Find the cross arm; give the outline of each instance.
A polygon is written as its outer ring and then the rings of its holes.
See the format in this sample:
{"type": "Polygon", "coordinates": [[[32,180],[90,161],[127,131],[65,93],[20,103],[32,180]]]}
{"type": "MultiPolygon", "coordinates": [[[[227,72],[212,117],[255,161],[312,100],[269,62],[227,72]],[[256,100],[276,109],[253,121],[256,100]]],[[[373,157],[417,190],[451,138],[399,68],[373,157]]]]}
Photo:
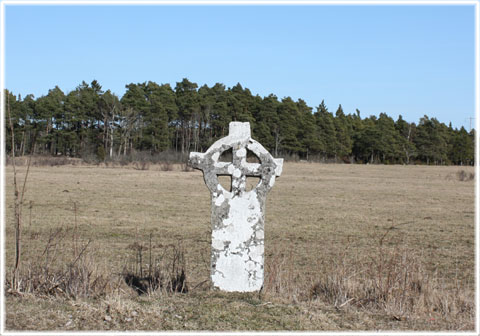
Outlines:
{"type": "Polygon", "coordinates": [[[283,158],[275,158],[274,160],[276,165],[275,172],[276,177],[279,177],[281,175],[283,168],[283,158]]]}
{"type": "Polygon", "coordinates": [[[204,170],[205,166],[205,162],[204,157],[205,159],[205,153],[193,152],[191,152],[189,156],[189,163],[191,167],[196,169],[203,170],[204,170]]]}

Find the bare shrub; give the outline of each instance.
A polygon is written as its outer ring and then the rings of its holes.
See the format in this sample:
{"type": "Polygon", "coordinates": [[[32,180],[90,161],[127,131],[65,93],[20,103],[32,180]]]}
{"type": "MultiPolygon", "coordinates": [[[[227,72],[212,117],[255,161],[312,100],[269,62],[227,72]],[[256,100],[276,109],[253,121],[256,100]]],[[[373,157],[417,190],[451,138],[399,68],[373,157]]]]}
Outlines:
{"type": "Polygon", "coordinates": [[[129,164],[131,162],[129,158],[129,157],[122,155],[118,156],[114,159],[114,162],[118,162],[121,166],[125,166],[129,164]]]}
{"type": "Polygon", "coordinates": [[[381,312],[398,320],[435,315],[454,325],[465,325],[472,321],[475,313],[473,294],[461,286],[459,281],[455,281],[458,285],[451,287],[452,281],[438,278],[434,272],[428,270],[421,255],[406,245],[389,240],[385,234],[372,242],[372,252],[367,255],[359,255],[357,251],[351,251],[351,242],[347,241],[342,253],[331,255],[326,254],[312,270],[311,275],[299,274],[294,270],[296,263],[291,252],[283,253],[276,252],[271,256],[266,258],[264,292],[266,296],[291,300],[313,301],[318,300],[333,306],[338,310],[352,306],[361,309],[381,312]]]}
{"type": "Polygon", "coordinates": [[[183,162],[181,166],[181,170],[184,172],[192,172],[194,169],[187,163],[189,162],[183,162]]]}
{"type": "Polygon", "coordinates": [[[456,175],[458,180],[463,182],[464,181],[470,181],[474,179],[475,175],[473,172],[468,172],[464,170],[461,170],[456,173],[456,175]]]}
{"type": "Polygon", "coordinates": [[[174,166],[173,165],[171,162],[165,162],[160,165],[161,172],[162,171],[172,171],[174,166]]]}
{"type": "Polygon", "coordinates": [[[399,320],[414,317],[438,314],[444,319],[454,322],[461,318],[460,313],[464,315],[462,321],[472,318],[474,313],[474,307],[473,300],[469,299],[466,291],[460,288],[452,289],[447,289],[444,280],[438,278],[428,270],[420,257],[412,250],[406,247],[391,246],[377,249],[375,254],[369,258],[349,259],[344,255],[336,259],[325,261],[322,265],[322,270],[316,281],[310,289],[309,295],[311,299],[320,299],[339,308],[349,304],[362,308],[382,311],[399,320]],[[336,265],[333,269],[331,265],[336,265]]]}
{"type": "Polygon", "coordinates": [[[69,158],[65,157],[44,156],[37,156],[33,161],[33,165],[36,166],[52,166],[50,167],[57,166],[66,165],[70,163],[70,162],[69,158]]]}
{"type": "MultiPolygon", "coordinates": [[[[92,240],[83,240],[78,239],[77,216],[77,204],[73,202],[74,222],[71,227],[54,229],[49,232],[43,249],[32,259],[23,261],[14,272],[6,275],[5,284],[7,294],[17,294],[28,293],[41,296],[57,296],[69,298],[98,298],[117,292],[119,288],[125,287],[125,283],[132,288],[139,294],[151,293],[160,290],[165,293],[179,292],[184,293],[188,292],[186,272],[185,250],[181,244],[165,246],[161,245],[152,246],[152,234],[147,242],[135,242],[127,247],[133,251],[133,262],[127,262],[124,266],[123,271],[119,274],[98,263],[91,253],[93,246],[92,240]]],[[[30,239],[39,239],[41,233],[32,231],[30,239]]]]}
{"type": "Polygon", "coordinates": [[[101,161],[97,155],[92,151],[85,151],[81,153],[81,158],[85,163],[95,165],[99,165],[101,161]]]}
{"type": "MultiPolygon", "coordinates": [[[[63,156],[36,155],[31,156],[15,157],[15,166],[27,166],[30,157],[31,162],[31,166],[40,167],[51,166],[49,167],[68,165],[77,165],[81,163],[82,159],[63,156]]],[[[7,156],[6,161],[6,165],[12,165],[13,161],[11,157],[7,156]]]]}
{"type": "Polygon", "coordinates": [[[7,293],[31,293],[35,295],[60,296],[72,298],[87,297],[101,297],[111,292],[118,286],[108,272],[100,268],[90,253],[91,241],[84,242],[78,252],[75,235],[75,229],[66,229],[60,228],[50,232],[44,250],[36,260],[31,260],[24,263],[18,272],[16,289],[12,284],[12,280],[6,277],[6,285],[7,293]],[[73,233],[74,245],[68,237],[73,233]]]}
{"type": "Polygon", "coordinates": [[[455,180],[459,181],[464,182],[472,181],[475,177],[475,173],[473,172],[469,172],[465,170],[460,170],[455,173],[450,173],[445,176],[446,181],[447,180],[451,180],[455,181],[455,180]]]}
{"type": "Polygon", "coordinates": [[[283,253],[276,251],[270,256],[266,258],[267,261],[265,265],[265,275],[263,291],[267,296],[270,296],[294,301],[303,296],[304,296],[306,282],[295,270],[295,263],[292,254],[292,249],[288,249],[289,252],[283,253]]]}
{"type": "Polygon", "coordinates": [[[283,157],[285,161],[290,162],[299,162],[300,160],[300,158],[298,154],[294,153],[283,153],[282,152],[281,157],[283,157]]]}
{"type": "Polygon", "coordinates": [[[188,154],[186,153],[175,152],[174,150],[169,150],[161,152],[156,153],[152,153],[147,151],[138,151],[132,150],[129,154],[125,155],[114,155],[111,157],[105,157],[105,162],[115,162],[123,166],[133,163],[140,163],[159,164],[168,162],[172,164],[185,162],[187,160],[188,154]]]}
{"type": "Polygon", "coordinates": [[[17,183],[17,173],[15,161],[15,144],[14,129],[11,116],[9,97],[8,95],[7,106],[8,117],[11,134],[10,141],[11,139],[11,153],[13,172],[14,200],[14,217],[15,239],[15,259],[12,274],[11,286],[15,291],[19,286],[19,272],[22,260],[22,229],[23,223],[22,216],[22,212],[28,177],[31,164],[31,154],[29,157],[26,171],[24,177],[22,186],[20,187],[21,183],[17,183]]]}
{"type": "Polygon", "coordinates": [[[143,161],[139,162],[134,162],[134,169],[139,170],[149,170],[150,168],[150,163],[146,161],[143,161]]]}
{"type": "Polygon", "coordinates": [[[186,161],[188,157],[188,153],[185,153],[177,152],[173,150],[169,150],[154,154],[152,157],[152,163],[170,162],[171,163],[181,163],[186,162],[186,161]]]}
{"type": "Polygon", "coordinates": [[[160,166],[160,170],[165,171],[170,171],[174,170],[174,164],[182,164],[182,171],[191,171],[190,168],[185,166],[184,164],[187,160],[187,153],[180,153],[170,150],[157,153],[153,153],[142,151],[133,151],[129,154],[125,155],[115,155],[112,157],[105,158],[105,162],[106,166],[114,166],[118,164],[122,166],[132,164],[133,168],[137,170],[149,170],[152,164],[160,166]]]}
{"type": "Polygon", "coordinates": [[[188,292],[186,273],[185,250],[181,244],[164,246],[159,245],[160,249],[156,254],[152,242],[152,236],[150,233],[148,243],[144,242],[135,242],[127,247],[134,252],[134,261],[131,261],[125,265],[122,274],[126,284],[136,291],[139,295],[153,292],[160,289],[166,292],[177,292],[184,293],[188,292]],[[144,255],[145,251],[149,254],[144,255]]]}
{"type": "MultiPolygon", "coordinates": [[[[348,302],[362,306],[369,306],[386,310],[403,311],[411,310],[420,293],[429,291],[431,284],[428,274],[409,249],[389,248],[381,248],[376,254],[365,260],[348,260],[346,255],[341,255],[339,260],[335,260],[336,272],[322,272],[317,281],[310,289],[311,298],[321,298],[337,307],[344,305],[348,302]]],[[[322,264],[322,268],[328,268],[327,264],[322,264]]]]}
{"type": "MultiPolygon", "coordinates": [[[[43,251],[35,256],[35,260],[24,260],[22,264],[17,266],[11,277],[7,275],[5,279],[5,286],[8,293],[30,293],[35,295],[62,296],[71,298],[104,296],[118,286],[106,270],[101,269],[89,253],[89,248],[91,244],[91,240],[81,243],[79,248],[77,225],[77,203],[73,201],[74,222],[72,227],[60,228],[50,231],[43,251]]],[[[37,239],[39,233],[32,233],[31,239],[37,239]]],[[[30,211],[34,204],[30,203],[30,211]]]]}

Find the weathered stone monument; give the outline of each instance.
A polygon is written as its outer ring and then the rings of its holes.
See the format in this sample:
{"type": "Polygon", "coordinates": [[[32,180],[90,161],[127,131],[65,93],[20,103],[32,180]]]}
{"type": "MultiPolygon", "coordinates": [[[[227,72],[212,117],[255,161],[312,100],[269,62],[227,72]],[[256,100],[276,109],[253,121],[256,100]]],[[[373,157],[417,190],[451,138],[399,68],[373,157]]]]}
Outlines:
{"type": "Polygon", "coordinates": [[[281,175],[283,163],[283,159],[275,159],[270,154],[261,144],[251,138],[250,126],[249,122],[231,122],[229,126],[229,135],[217,141],[204,153],[190,152],[190,163],[192,167],[203,171],[205,182],[212,195],[211,211],[212,233],[211,278],[214,286],[225,291],[246,292],[260,290],[263,284],[264,272],[264,224],[266,195],[274,184],[275,178],[281,175]],[[231,191],[224,189],[218,180],[218,176],[231,175],[231,191]],[[246,192],[246,178],[251,176],[261,178],[254,189],[246,192]],[[232,148],[232,162],[219,162],[220,155],[232,148]],[[258,158],[259,163],[247,163],[247,151],[253,152],[258,158]]]}

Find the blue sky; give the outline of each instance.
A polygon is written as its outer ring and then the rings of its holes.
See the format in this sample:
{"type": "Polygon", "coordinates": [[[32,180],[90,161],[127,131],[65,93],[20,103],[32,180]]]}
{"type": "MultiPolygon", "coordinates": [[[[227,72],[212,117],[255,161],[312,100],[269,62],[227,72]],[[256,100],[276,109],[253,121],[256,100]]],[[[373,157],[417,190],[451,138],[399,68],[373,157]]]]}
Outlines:
{"type": "Polygon", "coordinates": [[[446,123],[451,121],[454,127],[469,126],[469,117],[474,117],[474,6],[468,6],[220,6],[51,6],[7,5],[5,15],[5,79],[6,87],[16,94],[41,96],[57,85],[65,92],[71,91],[83,81],[98,80],[105,90],[109,89],[121,96],[125,91],[125,84],[149,81],[174,84],[185,77],[201,85],[222,82],[229,88],[239,82],[256,94],[263,96],[273,93],[279,97],[303,98],[314,109],[324,99],[330,111],[335,112],[340,103],[347,114],[359,109],[363,118],[385,112],[396,120],[400,113],[406,120],[416,122],[425,114],[446,123]]]}

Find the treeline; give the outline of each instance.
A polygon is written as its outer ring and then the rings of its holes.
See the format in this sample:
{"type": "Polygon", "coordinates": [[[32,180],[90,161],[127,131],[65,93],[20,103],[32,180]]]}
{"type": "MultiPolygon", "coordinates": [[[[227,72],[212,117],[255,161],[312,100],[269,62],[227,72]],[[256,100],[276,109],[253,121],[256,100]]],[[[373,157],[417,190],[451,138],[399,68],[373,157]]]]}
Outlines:
{"type": "MultiPolygon", "coordinates": [[[[14,132],[16,155],[37,154],[76,157],[94,157],[99,160],[107,160],[141,151],[153,154],[170,150],[183,153],[191,151],[204,151],[216,140],[228,134],[229,121],[250,121],[252,128],[253,137],[265,146],[274,156],[333,162],[384,163],[412,163],[474,165],[474,131],[467,132],[464,128],[455,129],[425,115],[417,124],[406,122],[401,116],[395,121],[385,113],[362,119],[358,108],[354,114],[345,114],[340,104],[333,114],[323,102],[313,110],[301,99],[295,101],[289,97],[279,100],[273,93],[266,97],[255,96],[247,89],[238,84],[229,89],[219,82],[212,87],[200,86],[184,79],[173,88],[168,84],[149,82],[126,85],[126,93],[120,98],[109,90],[104,91],[96,79],[89,84],[83,82],[73,91],[65,93],[57,86],[49,91],[47,95],[37,98],[32,95],[20,97],[6,90],[6,112],[7,140],[11,134],[8,117],[11,115],[14,132]]],[[[11,152],[11,142],[6,140],[7,152],[11,152]]]]}

